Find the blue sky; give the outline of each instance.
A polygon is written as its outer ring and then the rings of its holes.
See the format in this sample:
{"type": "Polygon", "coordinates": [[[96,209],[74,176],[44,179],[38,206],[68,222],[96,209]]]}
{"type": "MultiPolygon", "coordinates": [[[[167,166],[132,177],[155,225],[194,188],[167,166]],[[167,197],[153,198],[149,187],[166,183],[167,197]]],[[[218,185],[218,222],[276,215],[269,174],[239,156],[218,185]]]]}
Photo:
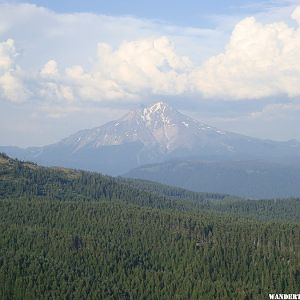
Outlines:
{"type": "Polygon", "coordinates": [[[81,129],[94,127],[116,118],[139,105],[164,100],[193,117],[220,128],[258,137],[279,140],[300,139],[299,127],[300,123],[300,1],[292,0],[252,1],[103,1],[0,1],[0,144],[26,146],[50,144],[81,129]]]}
{"type": "MultiPolygon", "coordinates": [[[[211,26],[210,21],[206,16],[213,15],[226,15],[245,14],[254,13],[260,10],[263,4],[267,5],[271,1],[243,1],[239,0],[207,1],[196,1],[166,0],[162,1],[158,0],[147,1],[129,0],[124,1],[110,0],[93,0],[78,0],[60,1],[29,1],[27,2],[50,8],[57,12],[65,13],[66,12],[90,12],[111,15],[129,15],[141,18],[152,19],[156,19],[180,25],[189,26],[211,26]]],[[[280,5],[273,2],[273,5],[280,5]]]]}

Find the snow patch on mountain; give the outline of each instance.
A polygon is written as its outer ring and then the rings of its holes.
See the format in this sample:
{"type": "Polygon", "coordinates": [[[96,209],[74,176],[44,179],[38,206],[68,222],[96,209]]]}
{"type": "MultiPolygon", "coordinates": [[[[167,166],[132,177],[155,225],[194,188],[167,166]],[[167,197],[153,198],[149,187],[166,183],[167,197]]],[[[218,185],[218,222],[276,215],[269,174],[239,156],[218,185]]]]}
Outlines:
{"type": "Polygon", "coordinates": [[[202,130],[212,128],[182,114],[164,102],[160,101],[152,105],[131,111],[118,120],[114,121],[93,129],[81,131],[61,142],[65,144],[72,144],[75,152],[85,147],[96,148],[109,145],[119,145],[132,142],[140,142],[147,147],[157,147],[163,152],[169,152],[184,147],[192,147],[197,143],[201,135],[203,135],[202,130]]]}

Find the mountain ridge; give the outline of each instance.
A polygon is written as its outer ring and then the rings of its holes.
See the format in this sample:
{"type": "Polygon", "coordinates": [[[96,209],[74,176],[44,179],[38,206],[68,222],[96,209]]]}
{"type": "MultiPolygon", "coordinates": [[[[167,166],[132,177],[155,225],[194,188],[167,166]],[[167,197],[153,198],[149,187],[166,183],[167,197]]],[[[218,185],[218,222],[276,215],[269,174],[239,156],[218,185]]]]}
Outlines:
{"type": "Polygon", "coordinates": [[[57,165],[100,172],[112,175],[124,174],[130,170],[145,164],[158,163],[174,159],[195,159],[216,160],[257,159],[276,160],[280,159],[284,161],[287,157],[300,159],[300,142],[295,141],[279,142],[255,138],[219,129],[185,115],[164,102],[160,101],[145,107],[141,107],[131,111],[118,119],[94,128],[82,130],[67,137],[56,143],[42,147],[30,147],[25,149],[12,147],[0,147],[0,151],[6,152],[10,156],[49,166],[57,165]]]}
{"type": "Polygon", "coordinates": [[[183,160],[173,160],[161,163],[144,165],[131,170],[127,173],[123,174],[124,177],[131,178],[136,178],[142,180],[148,180],[168,185],[175,186],[197,192],[206,192],[232,194],[252,199],[264,199],[294,197],[300,197],[300,191],[299,183],[300,179],[300,165],[256,160],[246,161],[217,161],[183,160]]]}

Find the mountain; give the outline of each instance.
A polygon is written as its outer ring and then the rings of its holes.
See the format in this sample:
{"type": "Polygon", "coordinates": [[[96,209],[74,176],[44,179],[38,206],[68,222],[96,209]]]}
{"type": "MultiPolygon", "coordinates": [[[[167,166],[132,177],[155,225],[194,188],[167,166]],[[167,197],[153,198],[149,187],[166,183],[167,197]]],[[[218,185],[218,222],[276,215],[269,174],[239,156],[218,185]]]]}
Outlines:
{"type": "Polygon", "coordinates": [[[269,198],[300,197],[300,165],[292,165],[263,161],[213,161],[181,160],[175,160],[157,164],[145,165],[134,169],[124,175],[125,177],[149,180],[180,187],[194,191],[234,194],[235,195],[254,199],[269,198]]]}
{"type": "Polygon", "coordinates": [[[134,168],[145,164],[163,162],[170,159],[179,158],[214,160],[251,159],[283,160],[287,158],[300,158],[300,143],[296,141],[280,142],[259,139],[221,130],[191,118],[179,112],[164,102],[159,102],[152,105],[134,110],[117,120],[95,128],[80,131],[54,144],[42,147],[33,147],[25,149],[13,147],[0,147],[0,151],[21,159],[30,160],[45,165],[58,165],[96,171],[114,175],[122,174],[134,168]]]}

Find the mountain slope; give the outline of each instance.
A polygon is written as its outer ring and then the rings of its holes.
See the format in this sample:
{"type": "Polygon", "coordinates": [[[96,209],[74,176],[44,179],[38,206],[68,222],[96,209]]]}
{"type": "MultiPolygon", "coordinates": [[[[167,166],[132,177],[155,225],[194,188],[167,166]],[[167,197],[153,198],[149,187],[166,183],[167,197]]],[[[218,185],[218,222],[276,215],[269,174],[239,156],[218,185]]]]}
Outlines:
{"type": "Polygon", "coordinates": [[[264,299],[266,294],[275,292],[279,289],[281,293],[289,293],[300,289],[299,251],[300,235],[299,200],[277,201],[236,201],[224,203],[221,195],[218,200],[185,206],[190,195],[198,196],[181,190],[145,182],[134,182],[87,172],[58,168],[46,168],[27,162],[16,161],[0,153],[0,299],[216,299],[264,299]],[[254,216],[263,212],[273,222],[265,222],[249,218],[249,211],[254,216]],[[241,212],[246,218],[231,214],[231,206],[235,212],[241,212]],[[163,195],[173,195],[172,201],[163,195]],[[148,193],[142,190],[148,184],[148,193]],[[213,212],[216,207],[222,212],[213,212]],[[180,204],[180,193],[184,201],[180,204]]]}
{"type": "Polygon", "coordinates": [[[176,186],[195,191],[233,194],[239,196],[258,199],[259,198],[300,197],[300,165],[290,165],[261,161],[225,161],[221,162],[217,161],[178,160],[176,161],[170,161],[158,164],[145,165],[132,170],[124,175],[126,177],[155,181],[165,184],[176,186]]]}
{"type": "Polygon", "coordinates": [[[173,209],[179,211],[190,211],[211,213],[209,211],[234,214],[236,216],[244,216],[258,219],[291,222],[291,221],[299,223],[300,217],[300,199],[264,200],[257,201],[253,200],[246,201],[245,199],[224,194],[192,192],[181,188],[164,185],[154,182],[124,178],[119,177],[115,178],[94,173],[62,168],[51,168],[41,167],[35,164],[28,162],[24,162],[12,159],[5,155],[0,153],[0,199],[45,199],[53,201],[79,201],[92,202],[107,201],[112,202],[116,201],[125,203],[129,205],[137,205],[145,207],[173,209]]]}
{"type": "Polygon", "coordinates": [[[268,140],[262,140],[220,130],[184,115],[164,102],[159,102],[149,106],[133,110],[118,120],[110,122],[100,127],[80,131],[54,144],[42,147],[35,147],[24,149],[9,147],[0,147],[0,150],[20,159],[30,160],[45,165],[58,165],[101,172],[114,175],[125,173],[131,169],[144,164],[163,162],[170,159],[179,158],[219,160],[242,159],[260,159],[273,160],[300,159],[300,143],[296,141],[282,142],[276,142],[268,140]]]}
{"type": "Polygon", "coordinates": [[[72,201],[80,200],[91,201],[120,201],[153,207],[182,207],[181,204],[176,205],[176,201],[163,196],[155,195],[150,192],[144,191],[112,177],[94,173],[62,168],[48,168],[39,166],[30,162],[24,162],[12,159],[5,155],[0,153],[0,199],[25,197],[33,198],[37,197],[51,200],[72,201]]]}

